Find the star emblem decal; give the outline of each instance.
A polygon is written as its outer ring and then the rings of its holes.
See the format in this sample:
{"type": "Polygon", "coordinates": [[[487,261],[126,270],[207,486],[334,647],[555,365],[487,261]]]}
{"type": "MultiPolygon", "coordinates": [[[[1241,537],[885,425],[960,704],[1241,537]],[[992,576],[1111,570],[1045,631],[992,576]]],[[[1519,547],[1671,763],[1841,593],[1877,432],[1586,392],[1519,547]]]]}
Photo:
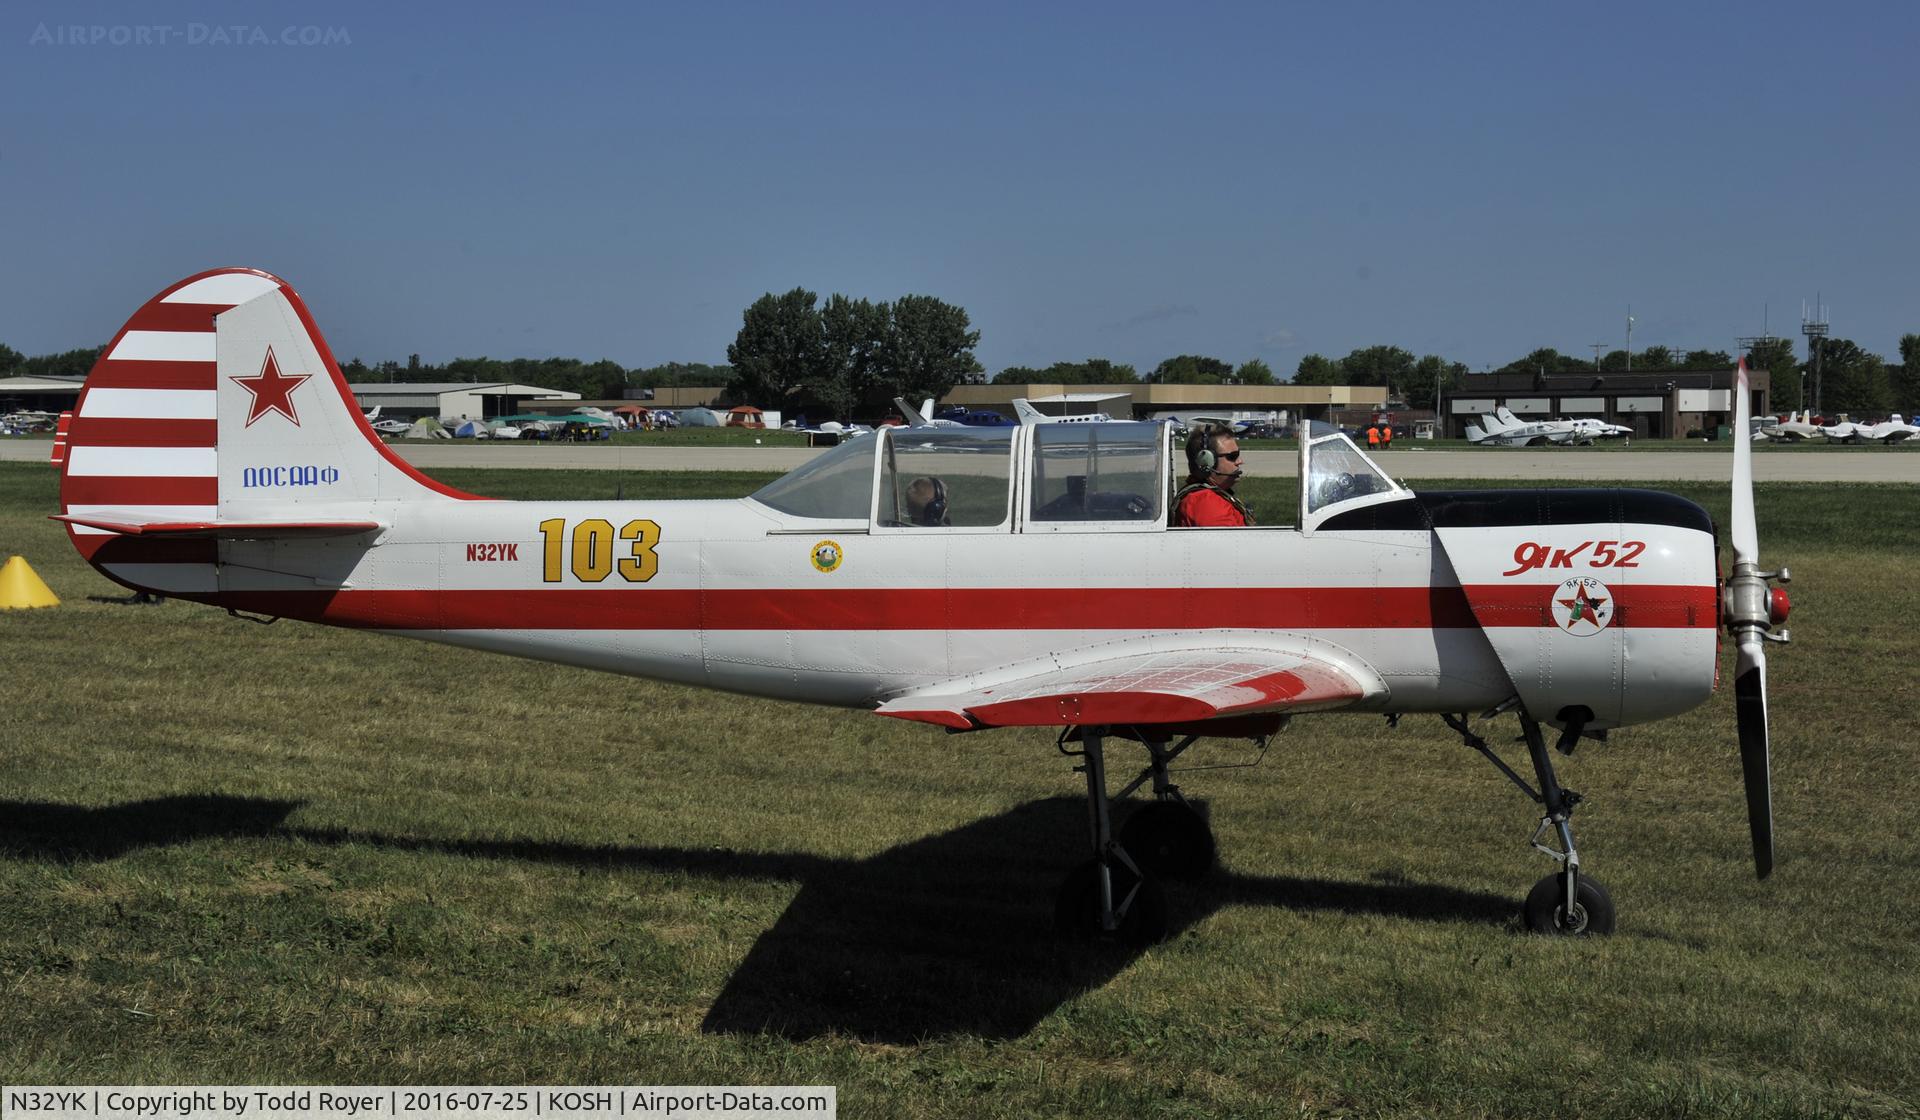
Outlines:
{"type": "Polygon", "coordinates": [[[272,350],[269,345],[260,375],[250,377],[231,377],[230,379],[252,394],[252,403],[244,426],[250,427],[253,422],[271,411],[280,413],[297,426],[300,422],[290,394],[313,375],[306,374],[282,375],[272,350]]]}
{"type": "Polygon", "coordinates": [[[1569,609],[1570,616],[1567,622],[1569,629],[1576,622],[1582,620],[1600,625],[1599,609],[1604,607],[1608,600],[1601,597],[1590,597],[1585,586],[1578,588],[1574,598],[1558,600],[1569,609]]]}
{"type": "Polygon", "coordinates": [[[1594,577],[1573,577],[1561,583],[1551,597],[1551,614],[1562,631],[1578,635],[1588,635],[1601,632],[1607,628],[1615,611],[1612,593],[1604,583],[1594,577]]]}

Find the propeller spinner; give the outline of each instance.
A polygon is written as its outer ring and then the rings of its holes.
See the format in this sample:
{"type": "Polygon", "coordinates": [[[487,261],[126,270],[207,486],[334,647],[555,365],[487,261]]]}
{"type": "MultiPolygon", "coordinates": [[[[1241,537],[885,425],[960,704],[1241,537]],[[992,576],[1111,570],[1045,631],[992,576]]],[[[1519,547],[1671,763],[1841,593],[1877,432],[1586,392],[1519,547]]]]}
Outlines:
{"type": "Polygon", "coordinates": [[[1771,581],[1791,582],[1786,568],[1771,573],[1760,570],[1753,498],[1749,374],[1744,358],[1737,369],[1731,535],[1735,563],[1724,587],[1723,617],[1736,642],[1735,700],[1739,742],[1757,877],[1767,878],[1774,865],[1765,645],[1768,641],[1787,642],[1791,634],[1784,628],[1775,633],[1773,627],[1785,621],[1790,607],[1784,591],[1771,587],[1771,581]]]}

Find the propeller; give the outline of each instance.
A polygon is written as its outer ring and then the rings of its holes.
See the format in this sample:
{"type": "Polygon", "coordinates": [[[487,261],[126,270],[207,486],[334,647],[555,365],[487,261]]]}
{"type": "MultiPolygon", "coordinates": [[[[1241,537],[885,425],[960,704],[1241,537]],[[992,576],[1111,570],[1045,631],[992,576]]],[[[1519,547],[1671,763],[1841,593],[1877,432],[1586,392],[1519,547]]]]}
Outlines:
{"type": "Polygon", "coordinates": [[[1738,734],[1756,873],[1763,880],[1773,869],[1774,857],[1765,648],[1766,641],[1788,641],[1789,632],[1772,633],[1774,625],[1785,621],[1790,605],[1784,591],[1771,588],[1770,581],[1789,582],[1790,574],[1783,568],[1777,572],[1760,571],[1753,496],[1749,371],[1743,358],[1737,368],[1731,532],[1734,564],[1726,583],[1724,606],[1726,622],[1736,642],[1735,699],[1738,734]]]}

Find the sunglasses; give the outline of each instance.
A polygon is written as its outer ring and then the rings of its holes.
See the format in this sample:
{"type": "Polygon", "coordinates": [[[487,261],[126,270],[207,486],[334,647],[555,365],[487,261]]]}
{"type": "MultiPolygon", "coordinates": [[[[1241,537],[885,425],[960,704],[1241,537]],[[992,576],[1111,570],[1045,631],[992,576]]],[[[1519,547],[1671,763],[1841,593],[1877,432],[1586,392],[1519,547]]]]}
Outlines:
{"type": "Polygon", "coordinates": [[[1217,461],[1238,462],[1241,456],[1241,451],[1237,449],[1233,452],[1216,455],[1217,461]]]}

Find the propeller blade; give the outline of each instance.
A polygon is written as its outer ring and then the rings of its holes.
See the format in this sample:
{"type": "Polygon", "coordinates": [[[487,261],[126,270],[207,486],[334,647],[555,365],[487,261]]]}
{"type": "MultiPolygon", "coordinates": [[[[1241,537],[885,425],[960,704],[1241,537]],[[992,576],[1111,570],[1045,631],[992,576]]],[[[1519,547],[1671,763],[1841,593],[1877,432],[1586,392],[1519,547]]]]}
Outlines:
{"type": "Polygon", "coordinates": [[[1762,641],[1755,635],[1738,644],[1735,689],[1737,727],[1757,878],[1765,879],[1771,872],[1774,864],[1769,738],[1766,687],[1766,659],[1762,641]]]}
{"type": "Polygon", "coordinates": [[[1735,395],[1734,438],[1731,526],[1730,535],[1736,564],[1758,565],[1758,547],[1753,498],[1752,459],[1750,431],[1750,376],[1743,357],[1738,366],[1735,395]]]}

